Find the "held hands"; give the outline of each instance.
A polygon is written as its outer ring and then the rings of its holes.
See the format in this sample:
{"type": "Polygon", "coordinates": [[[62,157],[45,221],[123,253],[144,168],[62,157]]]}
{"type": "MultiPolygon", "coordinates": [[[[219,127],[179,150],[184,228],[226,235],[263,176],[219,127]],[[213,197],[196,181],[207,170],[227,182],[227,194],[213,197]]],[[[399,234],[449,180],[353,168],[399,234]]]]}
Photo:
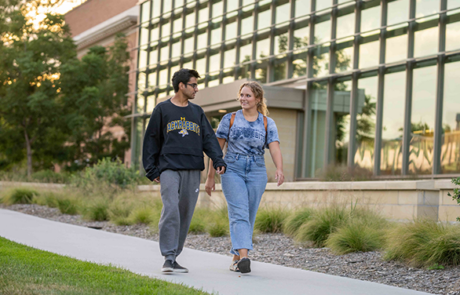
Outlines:
{"type": "Polygon", "coordinates": [[[277,170],[275,174],[275,178],[277,181],[277,186],[279,186],[284,183],[284,174],[282,170],[277,170]]]}
{"type": "Polygon", "coordinates": [[[208,177],[205,184],[205,190],[208,195],[211,196],[211,192],[214,191],[215,191],[215,179],[212,177],[208,177]]]}
{"type": "Polygon", "coordinates": [[[157,183],[160,183],[160,177],[158,177],[153,180],[153,181],[157,183]]]}
{"type": "Polygon", "coordinates": [[[225,173],[225,166],[221,166],[219,167],[218,167],[216,171],[218,175],[219,173],[220,175],[225,173]]]}

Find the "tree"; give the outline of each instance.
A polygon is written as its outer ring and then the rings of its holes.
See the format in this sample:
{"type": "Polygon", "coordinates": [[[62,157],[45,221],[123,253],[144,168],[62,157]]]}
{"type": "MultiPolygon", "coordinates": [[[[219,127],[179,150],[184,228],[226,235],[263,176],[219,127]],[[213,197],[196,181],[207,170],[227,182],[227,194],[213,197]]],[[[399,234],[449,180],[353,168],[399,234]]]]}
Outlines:
{"type": "MultiPolygon", "coordinates": [[[[66,138],[62,131],[64,121],[61,114],[62,106],[57,85],[60,65],[76,57],[75,46],[62,16],[48,14],[38,25],[34,25],[26,16],[30,7],[36,7],[40,5],[39,1],[23,0],[0,0],[0,71],[0,139],[9,141],[8,135],[15,134],[14,143],[19,144],[20,142],[16,135],[21,135],[27,161],[27,172],[29,176],[32,172],[33,159],[41,160],[43,165],[50,165],[49,160],[54,147],[62,145],[66,138]],[[48,148],[40,148],[44,143],[48,143],[48,148]]],[[[18,157],[17,151],[12,152],[18,157]]],[[[18,151],[23,147],[17,147],[18,151]]]]}
{"type": "Polygon", "coordinates": [[[67,115],[66,122],[69,127],[70,137],[67,145],[73,158],[71,163],[78,163],[71,169],[87,165],[91,165],[106,157],[117,158],[123,160],[125,151],[129,148],[130,121],[123,118],[131,112],[127,102],[127,95],[129,86],[127,73],[129,69],[128,65],[129,55],[127,49],[128,45],[124,36],[120,35],[116,37],[115,44],[108,49],[101,46],[97,46],[90,48],[88,53],[80,60],[74,59],[61,67],[61,76],[59,83],[67,115]],[[121,140],[114,137],[107,127],[117,127],[123,130],[125,134],[121,140]]]}

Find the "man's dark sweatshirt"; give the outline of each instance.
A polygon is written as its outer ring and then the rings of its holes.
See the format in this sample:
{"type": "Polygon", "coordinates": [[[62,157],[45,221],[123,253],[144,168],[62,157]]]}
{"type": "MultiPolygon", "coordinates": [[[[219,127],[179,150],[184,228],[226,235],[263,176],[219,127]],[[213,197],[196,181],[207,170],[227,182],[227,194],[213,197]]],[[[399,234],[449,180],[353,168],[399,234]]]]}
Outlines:
{"type": "Polygon", "coordinates": [[[169,99],[158,104],[155,108],[152,114],[144,137],[143,148],[143,165],[146,172],[146,177],[153,181],[155,178],[159,177],[161,172],[168,169],[173,170],[204,170],[203,151],[213,160],[213,165],[215,169],[222,166],[227,167],[222,158],[223,154],[214,132],[201,107],[188,101],[188,106],[184,107],[175,106],[169,99]]]}

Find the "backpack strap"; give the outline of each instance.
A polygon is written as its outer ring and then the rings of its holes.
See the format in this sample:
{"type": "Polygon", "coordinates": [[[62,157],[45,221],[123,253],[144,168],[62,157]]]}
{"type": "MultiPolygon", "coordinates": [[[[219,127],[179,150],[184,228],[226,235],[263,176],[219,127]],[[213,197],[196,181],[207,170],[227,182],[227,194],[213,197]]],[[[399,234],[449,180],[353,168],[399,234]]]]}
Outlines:
{"type": "MultiPolygon", "coordinates": [[[[233,112],[231,116],[229,128],[228,137],[227,141],[229,141],[230,135],[230,131],[232,127],[236,116],[236,112],[233,112]]],[[[265,130],[266,134],[265,137],[265,144],[267,143],[268,129],[268,121],[266,116],[264,114],[263,118],[265,130]]]]}

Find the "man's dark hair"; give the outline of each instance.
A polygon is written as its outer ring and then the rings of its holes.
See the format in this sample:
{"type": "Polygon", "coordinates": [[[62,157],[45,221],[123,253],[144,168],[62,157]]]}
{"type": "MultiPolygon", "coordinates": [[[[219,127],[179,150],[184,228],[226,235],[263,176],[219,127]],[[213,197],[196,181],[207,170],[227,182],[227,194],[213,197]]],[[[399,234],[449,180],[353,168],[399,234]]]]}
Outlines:
{"type": "Polygon", "coordinates": [[[200,77],[197,71],[192,69],[180,69],[180,70],[174,73],[172,79],[173,86],[175,93],[177,93],[179,89],[179,83],[182,82],[185,86],[190,80],[190,78],[194,77],[198,79],[200,77]]]}

